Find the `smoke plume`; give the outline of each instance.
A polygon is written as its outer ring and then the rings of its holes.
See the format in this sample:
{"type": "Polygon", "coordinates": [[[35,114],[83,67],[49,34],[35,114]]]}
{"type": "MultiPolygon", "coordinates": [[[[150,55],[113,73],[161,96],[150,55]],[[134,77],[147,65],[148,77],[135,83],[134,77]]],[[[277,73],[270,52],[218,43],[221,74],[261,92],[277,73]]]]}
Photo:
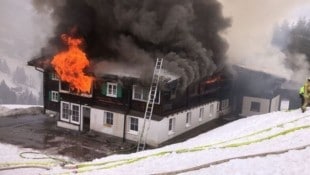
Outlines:
{"type": "MultiPolygon", "coordinates": [[[[103,0],[60,0],[48,1],[34,0],[33,3],[37,10],[43,13],[51,13],[53,19],[56,24],[54,32],[54,36],[43,50],[42,55],[53,55],[61,50],[65,47],[58,36],[64,33],[68,33],[73,27],[77,28],[77,35],[82,36],[85,41],[85,51],[90,59],[94,62],[120,62],[129,65],[141,65],[141,70],[146,72],[152,73],[155,57],[164,57],[164,68],[170,72],[182,77],[182,87],[184,88],[191,83],[201,78],[212,74],[223,67],[226,61],[225,54],[228,47],[227,43],[221,38],[220,33],[230,26],[230,20],[222,16],[222,5],[216,0],[103,0]]],[[[100,72],[100,69],[104,69],[104,66],[96,66],[96,72],[100,72]]]]}
{"type": "MultiPolygon", "coordinates": [[[[282,50],[272,45],[272,40],[274,27],[286,20],[290,22],[294,21],[299,18],[309,14],[310,4],[309,0],[276,0],[268,1],[246,0],[220,0],[224,7],[223,11],[225,16],[232,17],[232,26],[223,36],[227,39],[230,46],[228,52],[230,62],[238,65],[242,65],[248,68],[262,71],[283,77],[289,79],[294,78],[294,71],[286,66],[286,54],[282,52],[282,50]]],[[[288,37],[286,34],[284,37],[288,37]]],[[[303,60],[302,58],[297,60],[303,60]]]]}

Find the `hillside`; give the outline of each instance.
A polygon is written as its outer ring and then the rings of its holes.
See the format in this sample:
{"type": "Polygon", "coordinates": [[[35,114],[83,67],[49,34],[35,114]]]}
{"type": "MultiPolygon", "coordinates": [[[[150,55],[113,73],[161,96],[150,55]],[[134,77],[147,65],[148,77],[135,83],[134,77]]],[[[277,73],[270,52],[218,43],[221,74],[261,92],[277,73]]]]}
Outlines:
{"type": "MultiPolygon", "coordinates": [[[[187,174],[210,174],[214,175],[219,174],[265,174],[263,175],[283,174],[292,175],[290,174],[306,175],[310,170],[309,161],[310,163],[310,108],[306,113],[301,113],[300,110],[296,110],[287,112],[278,112],[241,119],[218,128],[181,143],[167,146],[162,148],[135,153],[127,155],[115,155],[89,162],[82,162],[71,164],[67,164],[63,167],[55,166],[60,163],[54,162],[54,164],[44,164],[47,160],[41,160],[39,165],[51,168],[49,171],[41,170],[44,174],[73,173],[77,172],[89,174],[172,174],[182,173],[187,174]]],[[[24,150],[19,150],[13,149],[12,154],[5,153],[6,156],[19,157],[15,155],[24,150]]],[[[15,161],[34,162],[31,160],[17,158],[15,161]]],[[[8,159],[1,158],[1,163],[9,163],[8,159]]],[[[5,172],[16,173],[22,170],[5,171],[5,172]]],[[[1,145],[2,149],[7,150],[8,145],[1,145]]]]}

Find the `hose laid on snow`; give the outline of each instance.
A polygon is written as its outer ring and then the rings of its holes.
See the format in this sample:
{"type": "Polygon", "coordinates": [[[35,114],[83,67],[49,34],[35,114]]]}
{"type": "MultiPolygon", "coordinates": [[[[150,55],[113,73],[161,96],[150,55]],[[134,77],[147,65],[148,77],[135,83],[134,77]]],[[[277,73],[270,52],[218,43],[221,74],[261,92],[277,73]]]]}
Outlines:
{"type": "Polygon", "coordinates": [[[33,165],[20,165],[18,166],[14,166],[4,167],[0,168],[0,171],[10,170],[17,169],[21,169],[32,168],[36,168],[41,169],[50,170],[50,167],[45,166],[33,165]]]}
{"type": "Polygon", "coordinates": [[[64,165],[72,162],[67,161],[67,160],[54,157],[41,153],[37,152],[27,151],[29,152],[22,152],[18,155],[22,158],[27,159],[36,159],[41,160],[45,159],[50,160],[52,161],[44,161],[24,162],[18,162],[4,163],[0,163],[0,171],[7,170],[17,169],[30,168],[37,168],[49,170],[52,167],[56,165],[64,165]],[[36,155],[33,157],[29,156],[30,155],[36,155]],[[41,157],[35,157],[36,156],[40,155],[39,156],[41,157]]]}
{"type": "MultiPolygon", "coordinates": [[[[106,162],[92,163],[85,163],[69,166],[64,166],[67,168],[75,169],[67,174],[74,173],[82,173],[97,170],[108,169],[113,168],[124,165],[129,164],[145,159],[152,157],[156,157],[161,156],[168,154],[175,153],[179,154],[184,153],[194,152],[201,151],[209,149],[212,149],[212,147],[206,147],[200,148],[202,147],[196,148],[197,147],[190,149],[184,149],[173,151],[165,151],[146,156],[139,157],[130,159],[125,159],[106,162]]],[[[305,126],[301,126],[293,128],[288,129],[265,137],[250,141],[246,141],[242,142],[229,144],[218,147],[219,148],[225,148],[238,147],[247,145],[260,142],[291,133],[298,130],[305,129],[309,129],[310,125],[303,125],[305,126]]]]}
{"type": "Polygon", "coordinates": [[[264,157],[270,155],[277,155],[286,153],[290,151],[297,150],[302,150],[308,148],[306,147],[310,147],[310,143],[306,145],[282,150],[276,151],[267,152],[255,154],[246,155],[242,156],[228,158],[220,160],[219,160],[201,165],[190,168],[179,170],[167,172],[151,174],[154,175],[173,175],[181,173],[184,173],[192,171],[196,171],[202,169],[208,168],[211,166],[218,165],[232,160],[243,159],[259,157],[264,157]]]}

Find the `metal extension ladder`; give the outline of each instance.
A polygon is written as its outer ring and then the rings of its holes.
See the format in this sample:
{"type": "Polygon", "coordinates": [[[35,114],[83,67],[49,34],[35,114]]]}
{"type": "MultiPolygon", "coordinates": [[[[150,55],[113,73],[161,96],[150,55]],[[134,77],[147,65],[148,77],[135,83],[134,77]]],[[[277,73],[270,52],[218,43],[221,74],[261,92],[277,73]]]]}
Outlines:
{"type": "Polygon", "coordinates": [[[158,85],[163,62],[163,58],[157,58],[155,66],[150,89],[148,96],[148,100],[147,100],[145,112],[144,116],[142,129],[140,133],[139,134],[139,138],[137,148],[137,152],[142,151],[145,149],[148,131],[150,127],[151,120],[153,112],[154,105],[157,93],[158,85]]]}

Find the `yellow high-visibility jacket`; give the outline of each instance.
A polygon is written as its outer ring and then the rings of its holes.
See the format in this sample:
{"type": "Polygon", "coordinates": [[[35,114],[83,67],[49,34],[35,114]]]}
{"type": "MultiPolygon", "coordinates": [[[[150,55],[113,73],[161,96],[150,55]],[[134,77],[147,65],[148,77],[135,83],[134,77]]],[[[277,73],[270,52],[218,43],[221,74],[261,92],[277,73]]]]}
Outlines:
{"type": "Polygon", "coordinates": [[[301,95],[305,94],[304,93],[304,86],[302,86],[301,88],[300,86],[299,93],[301,95]]]}

